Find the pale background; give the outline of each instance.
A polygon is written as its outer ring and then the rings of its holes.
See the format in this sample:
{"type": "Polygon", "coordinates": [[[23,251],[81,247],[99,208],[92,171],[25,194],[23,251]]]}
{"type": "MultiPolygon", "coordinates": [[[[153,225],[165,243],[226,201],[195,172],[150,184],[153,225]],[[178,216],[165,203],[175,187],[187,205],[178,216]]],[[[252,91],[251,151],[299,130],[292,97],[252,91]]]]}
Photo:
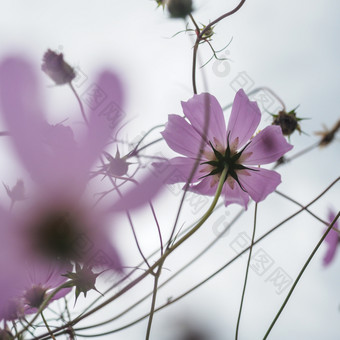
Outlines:
{"type": "MultiPolygon", "coordinates": [[[[189,99],[192,95],[191,80],[192,36],[181,34],[170,40],[172,35],[186,27],[182,20],[171,20],[150,0],[55,1],[37,0],[28,1],[2,0],[0,4],[0,58],[19,53],[31,59],[38,71],[43,53],[49,48],[64,52],[66,58],[72,65],[80,68],[88,80],[78,88],[80,94],[95,78],[95,73],[105,66],[118,71],[125,85],[127,100],[125,111],[131,121],[122,132],[122,138],[133,140],[154,125],[164,123],[169,113],[181,113],[180,101],[189,99]]],[[[307,135],[294,134],[290,140],[294,147],[292,154],[312,144],[317,140],[312,132],[322,130],[321,123],[331,127],[339,117],[340,95],[339,2],[335,0],[315,1],[299,0],[259,1],[247,1],[239,12],[218,25],[212,44],[218,50],[234,39],[221,56],[230,58],[228,62],[212,62],[203,69],[208,80],[208,90],[217,97],[222,105],[231,103],[235,92],[230,85],[240,72],[245,72],[253,83],[253,87],[269,86],[284,100],[289,110],[299,105],[298,116],[311,118],[302,122],[302,129],[307,135]]],[[[304,212],[254,249],[263,249],[274,261],[273,267],[261,277],[251,270],[240,329],[240,339],[248,340],[261,339],[286,295],[287,290],[278,296],[272,283],[265,280],[278,267],[283,268],[288,275],[294,279],[320,237],[324,226],[304,212]]],[[[151,339],[169,340],[181,339],[181,324],[189,323],[193,327],[206,332],[211,340],[233,339],[247,258],[243,257],[208,283],[182,300],[155,315],[151,339]]],[[[329,268],[322,268],[322,258],[326,248],[321,247],[302,279],[269,338],[274,340],[299,339],[318,339],[331,340],[340,338],[339,320],[340,292],[339,255],[329,268]]],[[[324,149],[317,149],[280,169],[283,181],[279,189],[306,205],[339,175],[339,141],[324,149]]],[[[158,303],[165,303],[168,298],[177,296],[207,276],[236,254],[230,245],[241,231],[251,236],[253,209],[251,205],[236,227],[199,261],[159,292],[158,303]]],[[[200,232],[165,263],[164,279],[193,257],[215,236],[214,229],[215,222],[224,218],[227,223],[239,208],[231,207],[217,211],[200,232]]],[[[51,81],[42,73],[41,80],[44,89],[44,101],[51,122],[58,123],[79,110],[77,104],[68,87],[51,87],[51,81]]],[[[272,226],[296,211],[298,207],[273,194],[259,206],[257,235],[261,235],[272,226]]],[[[80,325],[86,325],[115,315],[152,288],[152,279],[145,281],[141,286],[80,325]]],[[[10,142],[1,138],[1,181],[11,184],[24,175],[10,148],[10,142]]],[[[147,210],[133,214],[143,249],[147,254],[157,247],[158,241],[154,223],[144,215],[151,213],[147,210]]],[[[238,1],[202,1],[196,1],[194,16],[198,22],[206,23],[234,7],[238,1]]],[[[164,234],[168,235],[180,197],[166,190],[155,204],[164,234]]],[[[130,231],[125,219],[121,218],[114,237],[126,264],[134,265],[141,259],[133,249],[130,231]]],[[[339,209],[339,186],[336,186],[312,207],[312,211],[325,220],[330,206],[339,209]]],[[[102,339],[144,339],[146,320],[127,330],[107,336],[102,339]]],[[[141,316],[149,310],[149,302],[104,329],[109,330],[120,327],[141,316]]],[[[198,212],[188,203],[179,224],[187,226],[204,212],[206,205],[198,212]]],[[[206,45],[200,49],[204,63],[212,54],[206,45]]],[[[172,155],[163,143],[153,150],[167,155],[172,155]]],[[[91,334],[104,330],[100,328],[78,333],[91,334]]],[[[268,113],[264,112],[262,125],[268,124],[268,113]]],[[[204,90],[199,76],[198,84],[199,92],[204,90]]],[[[7,199],[2,189],[1,196],[3,202],[7,199]]],[[[159,134],[155,132],[149,139],[157,138],[159,134]]],[[[79,307],[85,301],[81,297],[79,307]]]]}

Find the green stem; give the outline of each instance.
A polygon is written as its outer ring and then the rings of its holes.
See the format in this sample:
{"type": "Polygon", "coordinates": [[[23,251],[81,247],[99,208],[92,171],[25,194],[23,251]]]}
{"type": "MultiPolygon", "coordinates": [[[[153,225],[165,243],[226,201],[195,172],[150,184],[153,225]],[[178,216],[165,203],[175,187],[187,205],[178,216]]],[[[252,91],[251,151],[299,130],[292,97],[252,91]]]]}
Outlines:
{"type": "Polygon", "coordinates": [[[213,201],[206,213],[205,213],[201,219],[194,228],[193,228],[186,234],[177,242],[172,246],[169,249],[169,253],[176,249],[179,246],[195,233],[205,222],[210,216],[212,213],[217,203],[224,185],[226,174],[227,176],[228,167],[225,167],[220,177],[220,178],[215,196],[213,201]]]}
{"type": "Polygon", "coordinates": [[[157,271],[155,275],[154,281],[154,285],[152,297],[151,309],[150,311],[147,329],[146,336],[146,340],[149,340],[151,331],[152,322],[155,310],[155,306],[157,293],[158,289],[158,283],[162,268],[163,264],[163,263],[164,262],[160,263],[157,271]]]}
{"type": "Polygon", "coordinates": [[[328,234],[339,217],[340,213],[340,211],[339,211],[335,218],[329,226],[318,243],[314,249],[306,262],[300,272],[296,279],[287,296],[277,314],[272,322],[263,339],[263,340],[267,339],[267,338],[275,324],[281,314],[292,294],[299,281],[303,274],[305,270],[309,264],[320,246],[328,234]]]}
{"type": "Polygon", "coordinates": [[[239,327],[241,316],[244,299],[246,288],[249,270],[252,253],[252,251],[255,239],[256,224],[257,218],[257,209],[258,205],[256,202],[255,207],[254,220],[254,224],[252,238],[249,253],[245,276],[244,283],[241,300],[240,306],[237,323],[236,329],[235,340],[237,340],[238,339],[239,327]]]}
{"type": "Polygon", "coordinates": [[[44,316],[42,310],[40,314],[46,327],[46,328],[50,335],[53,340],[56,340],[52,332],[51,331],[50,327],[49,327],[47,322],[44,316]]]}

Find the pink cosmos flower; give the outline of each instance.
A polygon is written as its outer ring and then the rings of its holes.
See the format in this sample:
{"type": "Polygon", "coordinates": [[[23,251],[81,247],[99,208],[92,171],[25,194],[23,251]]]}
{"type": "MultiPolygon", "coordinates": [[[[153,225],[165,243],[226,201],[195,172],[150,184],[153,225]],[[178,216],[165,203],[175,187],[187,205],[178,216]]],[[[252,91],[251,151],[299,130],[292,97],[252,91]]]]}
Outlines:
{"type": "MultiPolygon", "coordinates": [[[[158,192],[163,183],[161,178],[155,180],[150,173],[141,181],[139,186],[135,185],[120,199],[112,203],[109,207],[92,209],[85,192],[91,168],[98,159],[114,133],[122,117],[121,109],[123,102],[122,88],[117,76],[108,71],[103,71],[98,78],[96,84],[105,95],[105,100],[98,106],[90,110],[86,132],[78,131],[75,137],[71,128],[61,124],[51,125],[46,122],[40,102],[40,95],[36,75],[31,65],[21,58],[10,58],[0,63],[0,110],[8,127],[12,141],[21,161],[35,184],[35,190],[20,208],[20,213],[6,211],[0,206],[0,307],[17,295],[17,289],[21,290],[27,288],[23,274],[26,268],[23,259],[34,264],[36,272],[40,273],[44,271],[46,261],[50,261],[52,266],[62,262],[66,266],[71,262],[82,263],[88,266],[102,266],[121,272],[122,268],[120,258],[110,239],[112,219],[112,214],[117,211],[135,208],[147,202],[158,192]],[[12,288],[14,281],[19,288],[12,288]],[[2,243],[7,246],[1,248],[2,243]]],[[[38,284],[40,288],[49,288],[49,281],[39,280],[38,284]]],[[[57,279],[53,279],[52,286],[56,285],[57,279]]]]}
{"type": "MultiPolygon", "coordinates": [[[[336,230],[331,229],[327,236],[326,235],[325,241],[327,244],[327,251],[323,259],[323,264],[324,266],[328,266],[334,259],[338,245],[340,240],[339,234],[336,230]]],[[[333,212],[335,211],[330,210],[328,216],[328,220],[330,224],[333,221],[336,216],[337,215],[333,212]]],[[[339,224],[337,220],[333,227],[334,228],[338,230],[339,230],[339,224]]]]}
{"type": "Polygon", "coordinates": [[[288,144],[282,134],[281,128],[277,126],[269,126],[253,137],[261,118],[261,113],[256,103],[250,101],[242,89],[236,94],[227,128],[226,126],[223,111],[215,97],[207,93],[196,95],[187,102],[182,102],[182,106],[186,119],[177,115],[169,115],[168,122],[162,135],[170,148],[184,156],[174,158],[169,161],[169,168],[176,174],[168,180],[169,184],[187,181],[199,154],[199,149],[203,138],[204,144],[198,167],[191,181],[189,190],[199,194],[213,196],[217,189],[217,185],[224,167],[229,167],[222,192],[226,206],[232,203],[240,204],[246,208],[250,197],[257,202],[264,200],[281,182],[280,175],[276,172],[254,166],[267,164],[277,160],[288,151],[292,149],[292,145],[288,144]],[[208,130],[204,136],[204,128],[205,116],[208,116],[208,130]]]}

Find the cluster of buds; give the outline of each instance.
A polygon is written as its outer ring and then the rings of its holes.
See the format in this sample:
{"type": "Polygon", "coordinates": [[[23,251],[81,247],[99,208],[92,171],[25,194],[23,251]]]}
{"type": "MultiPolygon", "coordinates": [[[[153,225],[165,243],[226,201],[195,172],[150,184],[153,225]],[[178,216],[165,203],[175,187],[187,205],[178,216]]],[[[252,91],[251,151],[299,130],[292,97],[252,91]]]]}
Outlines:
{"type": "Polygon", "coordinates": [[[301,132],[301,128],[299,124],[299,121],[303,120],[305,118],[298,118],[296,115],[295,109],[294,109],[287,113],[285,110],[280,111],[277,115],[271,115],[273,116],[273,120],[272,125],[277,125],[281,127],[283,135],[288,136],[290,136],[295,130],[299,131],[300,134],[301,132]]]}

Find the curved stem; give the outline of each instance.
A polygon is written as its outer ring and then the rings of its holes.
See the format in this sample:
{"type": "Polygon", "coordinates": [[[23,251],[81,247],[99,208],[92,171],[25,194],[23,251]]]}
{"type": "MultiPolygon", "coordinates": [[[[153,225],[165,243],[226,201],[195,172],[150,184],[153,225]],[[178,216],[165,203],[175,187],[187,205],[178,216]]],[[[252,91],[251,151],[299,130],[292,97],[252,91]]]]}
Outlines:
{"type": "Polygon", "coordinates": [[[81,100],[72,83],[70,82],[69,81],[69,85],[77,100],[79,104],[82,116],[87,126],[89,123],[85,113],[84,107],[81,100]]]}
{"type": "Polygon", "coordinates": [[[335,218],[329,226],[316,246],[305,263],[296,279],[291,288],[287,296],[275,317],[265,335],[263,339],[263,340],[267,339],[267,338],[275,324],[282,312],[289,300],[293,292],[307,267],[311,261],[315,254],[326,237],[339,217],[340,215],[340,211],[339,211],[335,218]]]}
{"type": "Polygon", "coordinates": [[[246,288],[249,270],[252,253],[254,243],[255,239],[255,235],[257,218],[257,211],[258,203],[255,203],[254,221],[254,225],[253,230],[251,243],[248,258],[244,283],[241,300],[238,317],[237,322],[236,330],[235,339],[236,340],[238,339],[239,327],[241,316],[244,299],[246,288]]]}

